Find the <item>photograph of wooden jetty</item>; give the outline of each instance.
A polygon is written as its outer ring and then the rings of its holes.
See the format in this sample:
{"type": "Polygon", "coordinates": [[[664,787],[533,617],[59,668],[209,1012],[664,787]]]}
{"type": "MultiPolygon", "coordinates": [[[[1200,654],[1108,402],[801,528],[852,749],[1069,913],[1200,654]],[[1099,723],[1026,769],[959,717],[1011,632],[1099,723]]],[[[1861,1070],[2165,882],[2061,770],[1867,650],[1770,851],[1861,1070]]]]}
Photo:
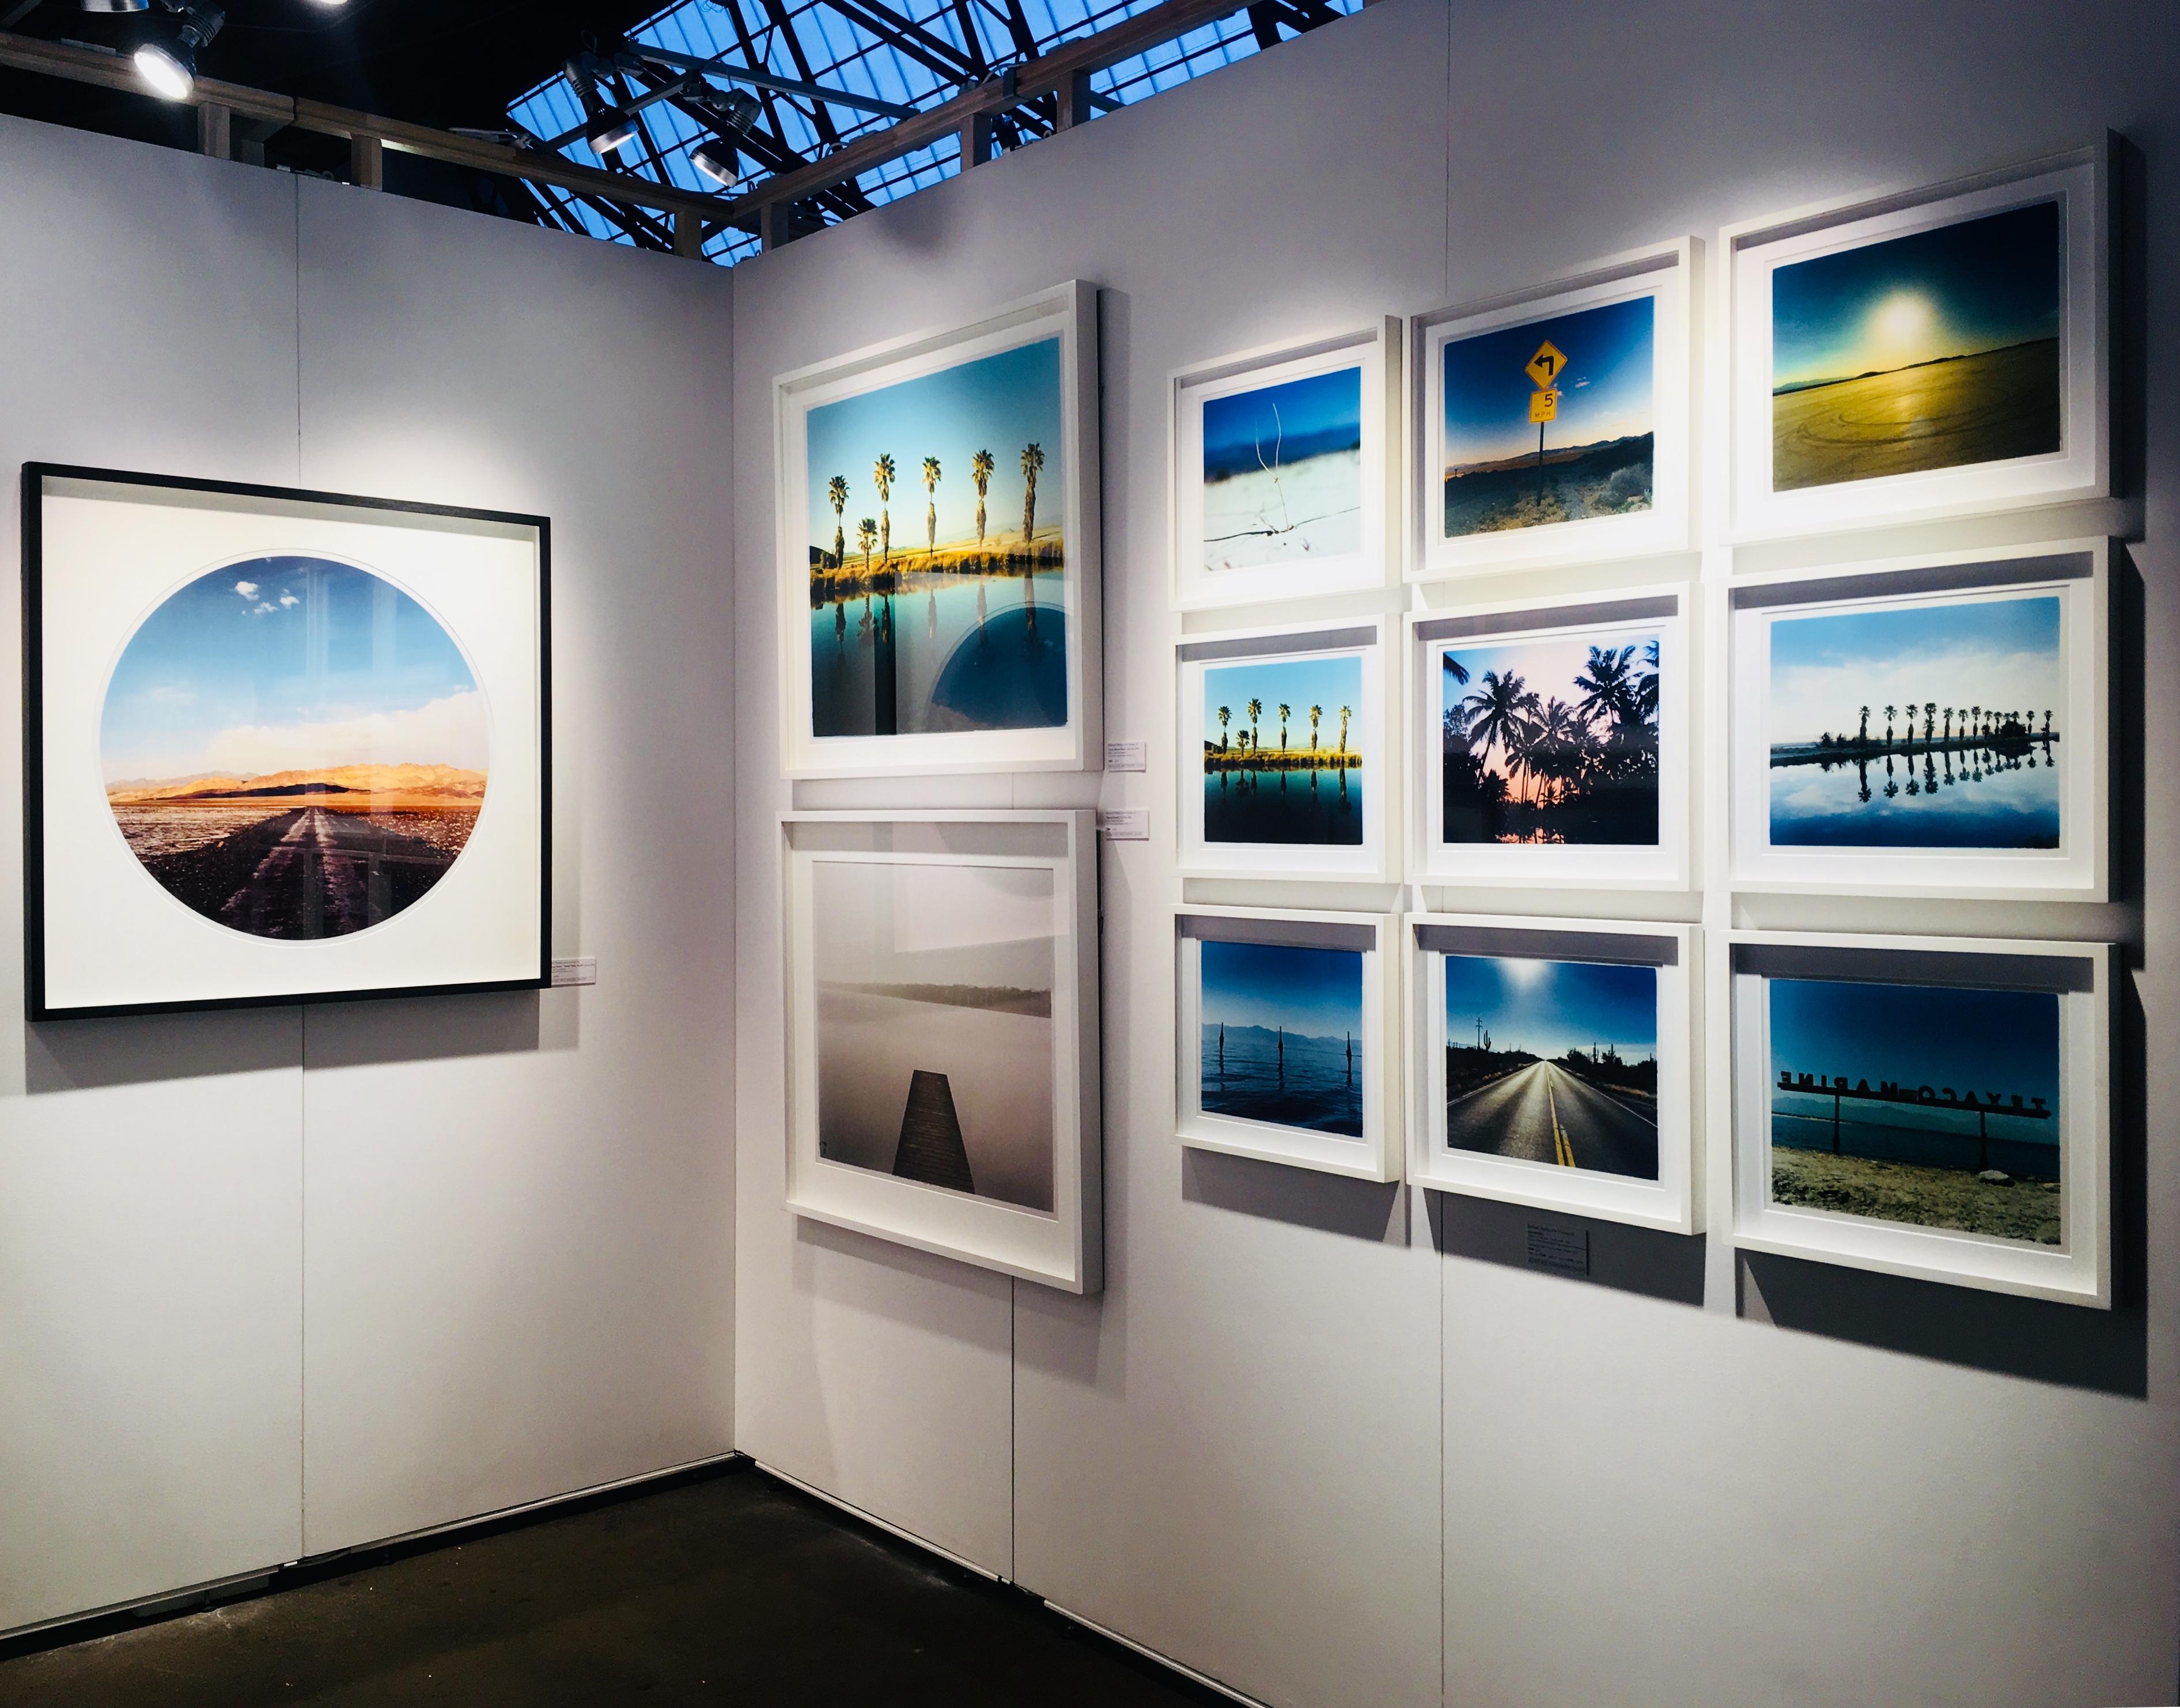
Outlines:
{"type": "Polygon", "coordinates": [[[1071,602],[1061,509],[1065,487],[1060,340],[1049,338],[812,409],[805,418],[812,734],[822,738],[1057,727],[1068,721],[1066,642],[1071,602]]]}
{"type": "Polygon", "coordinates": [[[206,921],[252,936],[295,941],[345,937],[394,918],[433,890],[466,848],[487,794],[489,720],[483,697],[460,646],[427,609],[385,578],[342,562],[287,555],[232,564],[198,577],[170,595],[137,628],[116,664],[103,703],[100,747],[108,808],[141,868],[168,894],[206,921]]]}
{"type": "Polygon", "coordinates": [[[1302,654],[1208,666],[1203,672],[1202,747],[1204,840],[1212,843],[1361,847],[1363,843],[1363,729],[1355,713],[1363,698],[1361,656],[1351,653],[1302,654]]]}
{"type": "Polygon", "coordinates": [[[1054,1002],[1057,916],[1052,872],[1043,868],[820,860],[812,867],[818,1150],[823,1160],[1047,1213],[1054,1209],[1056,1132],[1054,1002]]]}
{"type": "Polygon", "coordinates": [[[1651,967],[1510,957],[1446,955],[1444,961],[1446,1147],[1550,1166],[1598,1171],[1646,1180],[1658,1179],[1657,1077],[1657,972],[1651,967]]]}
{"type": "Polygon", "coordinates": [[[1206,1112],[1357,1139],[1363,1135],[1362,954],[1357,950],[1206,939],[1200,944],[1200,1106],[1206,1112]]]}
{"type": "Polygon", "coordinates": [[[1774,619],[1770,625],[1769,767],[1770,842],[1776,846],[2045,850],[2059,848],[2062,834],[2059,763],[2067,688],[2059,598],[2043,594],[2027,597],[1983,597],[1774,619]]]}
{"type": "Polygon", "coordinates": [[[1770,1190],[1775,1204],[2045,1245],[2059,1244],[2062,1232],[2059,996],[2045,992],[1775,978],[1769,981],[1770,1190]]]}

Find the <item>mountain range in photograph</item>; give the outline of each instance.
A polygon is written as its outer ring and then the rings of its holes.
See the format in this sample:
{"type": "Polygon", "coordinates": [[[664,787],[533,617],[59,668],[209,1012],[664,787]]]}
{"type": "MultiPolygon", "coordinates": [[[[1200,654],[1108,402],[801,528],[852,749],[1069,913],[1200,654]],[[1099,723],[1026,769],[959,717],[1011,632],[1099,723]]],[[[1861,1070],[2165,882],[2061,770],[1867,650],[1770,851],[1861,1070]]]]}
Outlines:
{"type": "Polygon", "coordinates": [[[1360,950],[1206,939],[1200,945],[1200,1103],[1204,1111],[1353,1139],[1363,1135],[1362,956],[1360,950]]]}

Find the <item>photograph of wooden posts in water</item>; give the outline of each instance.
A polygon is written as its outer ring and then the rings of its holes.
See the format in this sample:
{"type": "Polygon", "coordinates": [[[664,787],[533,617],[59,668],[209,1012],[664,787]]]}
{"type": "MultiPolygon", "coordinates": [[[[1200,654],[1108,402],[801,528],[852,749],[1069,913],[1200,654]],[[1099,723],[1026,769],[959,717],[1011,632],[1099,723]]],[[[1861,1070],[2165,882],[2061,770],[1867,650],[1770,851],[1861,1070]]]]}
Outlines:
{"type": "Polygon", "coordinates": [[[2049,200],[1777,267],[1772,273],[1773,490],[1788,490],[2057,453],[2062,439],[2062,227],[2060,202],[2049,200]]]}
{"type": "Polygon", "coordinates": [[[1539,844],[1656,846],[1660,837],[1660,745],[1661,637],[1656,631],[1616,630],[1599,636],[1563,635],[1476,645],[1451,644],[1440,652],[1442,838],[1448,844],[1539,844]]]}
{"type": "Polygon", "coordinates": [[[902,863],[819,860],[811,868],[818,1155],[824,1160],[1045,1213],[1054,1209],[1056,1130],[1054,1011],[1058,917],[1054,873],[1041,866],[902,863]]]}
{"type": "Polygon", "coordinates": [[[1218,571],[1335,559],[1360,552],[1362,537],[1362,372],[1358,365],[1205,399],[1202,405],[1203,568],[1218,571]]]}
{"type": "Polygon", "coordinates": [[[1368,1059],[1362,1038],[1362,954],[1359,950],[1206,939],[1200,944],[1200,1107],[1208,1113],[1357,1139],[1364,1135],[1363,1078],[1368,1059]]]}
{"type": "Polygon", "coordinates": [[[1770,626],[1769,738],[1770,835],[1774,846],[2048,850],[2062,846],[2059,766],[2067,702],[2061,605],[2056,594],[1971,598],[1774,619],[1770,626]]]}
{"type": "Polygon", "coordinates": [[[1362,701],[1362,660],[1356,653],[1298,655],[1208,666],[1203,670],[1203,838],[1208,843],[1361,847],[1364,842],[1362,744],[1365,736],[1357,712],[1362,701]]]}
{"type": "Polygon", "coordinates": [[[806,417],[812,734],[822,738],[1060,727],[1068,721],[1071,688],[1066,678],[1069,593],[1061,512],[1065,488],[1060,339],[1052,337],[809,410],[806,417]]]}
{"type": "Polygon", "coordinates": [[[1659,974],[1654,967],[1448,954],[1445,958],[1446,1147],[1535,1163],[1655,1181],[1659,1176],[1657,1025],[1659,974]]]}
{"type": "Polygon", "coordinates": [[[235,563],[196,578],[166,598],[138,627],[118,660],[103,702],[100,745],[107,802],[129,847],[148,875],[173,898],[216,925],[265,939],[318,939],[355,934],[396,916],[432,890],[465,850],[486,796],[489,719],[482,694],[459,645],[427,609],[384,578],[345,563],[286,555],[235,563]]]}
{"type": "Polygon", "coordinates": [[[1769,980],[1770,1193],[1775,1204],[2046,1245],[2062,1241],[2060,996],[2044,992],[1775,978],[1769,980]]]}
{"type": "Polygon", "coordinates": [[[1443,537],[1450,538],[1649,510],[1654,504],[1655,411],[1655,298],[1643,295],[1450,341],[1442,349],[1443,537]],[[1547,342],[1565,357],[1550,388],[1557,392],[1555,419],[1539,424],[1531,411],[1539,388],[1527,366],[1547,342]]]}

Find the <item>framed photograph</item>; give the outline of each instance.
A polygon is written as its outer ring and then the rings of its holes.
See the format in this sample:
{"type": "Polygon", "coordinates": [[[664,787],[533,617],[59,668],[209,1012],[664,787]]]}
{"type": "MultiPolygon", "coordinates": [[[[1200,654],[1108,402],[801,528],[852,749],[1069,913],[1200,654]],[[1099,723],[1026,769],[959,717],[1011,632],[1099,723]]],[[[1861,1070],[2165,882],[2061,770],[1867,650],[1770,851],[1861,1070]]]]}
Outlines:
{"type": "Polygon", "coordinates": [[[2079,540],[1751,579],[1727,588],[1731,691],[1728,787],[1732,883],[1738,890],[2103,901],[2109,895],[2107,541],[2079,540]]]}
{"type": "Polygon", "coordinates": [[[775,379],[783,763],[787,777],[1098,769],[1100,742],[1098,401],[1096,287],[1074,281],[960,327],[892,340],[775,379]]]}
{"type": "Polygon", "coordinates": [[[1405,946],[1411,1099],[1408,1179],[1434,1189],[1565,1210],[1687,1235],[1701,1231],[1691,1066],[1698,982],[1692,970],[1697,929],[1687,925],[1416,913],[1407,917],[1405,946]]]}
{"type": "Polygon", "coordinates": [[[2102,497],[2110,493],[2109,167],[2104,145],[1932,188],[1803,209],[1728,228],[1721,234],[1729,297],[1731,535],[1753,539],[2102,497]]]}
{"type": "Polygon", "coordinates": [[[1551,563],[1658,555],[1690,549],[1693,493],[1692,408],[1698,241],[1687,238],[1609,260],[1544,286],[1417,317],[1410,331],[1415,365],[1412,455],[1417,506],[1407,574],[1419,581],[1551,563]]]}
{"type": "Polygon", "coordinates": [[[544,986],[550,958],[549,525],[543,518],[33,463],[25,468],[26,999],[32,1020],[544,986]]]}
{"type": "Polygon", "coordinates": [[[2111,1306],[2111,1016],[2118,951],[2106,945],[1734,931],[1714,938],[1709,973],[1715,1136],[1732,1179],[1734,1242],[1745,1248],[2099,1308],[2111,1306]]]}
{"type": "Polygon", "coordinates": [[[1686,889],[1689,883],[1690,652],[1684,584],[1541,601],[1409,613],[1405,620],[1411,750],[1410,873],[1418,882],[1537,888],[1686,889]]]}
{"type": "Polygon", "coordinates": [[[1180,867],[1186,877],[1336,878],[1356,881],[1395,882],[1390,828],[1400,821],[1390,797],[1399,774],[1388,751],[1392,733],[1384,682],[1393,620],[1378,616],[1309,625],[1187,635],[1176,640],[1180,867]]]}
{"type": "Polygon", "coordinates": [[[1376,1182],[1397,1180],[1401,1169],[1397,919],[1367,914],[1186,906],[1175,914],[1178,1132],[1183,1144],[1376,1182]]]}
{"type": "Polygon", "coordinates": [[[1393,518],[1399,514],[1399,320],[1388,318],[1368,328],[1309,343],[1247,351],[1175,375],[1173,381],[1173,600],[1177,609],[1200,609],[1398,585],[1393,518]]]}
{"type": "Polygon", "coordinates": [[[1094,1293],[1102,1285],[1096,815],[1087,811],[789,814],[782,818],[789,1121],[788,1206],[797,1214],[1075,1293],[1094,1293]]]}

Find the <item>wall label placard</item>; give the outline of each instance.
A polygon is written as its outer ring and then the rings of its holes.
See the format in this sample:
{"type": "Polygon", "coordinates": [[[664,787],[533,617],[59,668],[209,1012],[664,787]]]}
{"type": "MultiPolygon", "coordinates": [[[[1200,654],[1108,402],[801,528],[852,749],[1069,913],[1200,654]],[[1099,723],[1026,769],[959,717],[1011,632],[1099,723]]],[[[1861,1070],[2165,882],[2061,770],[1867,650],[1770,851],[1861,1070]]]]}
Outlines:
{"type": "Polygon", "coordinates": [[[1583,1278],[1589,1275],[1588,1231],[1572,1231],[1532,1224],[1527,1226],[1527,1260],[1528,1267],[1571,1277],[1583,1278]]]}
{"type": "Polygon", "coordinates": [[[1149,813],[1142,809],[1100,810],[1098,814],[1098,825],[1101,839],[1112,841],[1147,841],[1149,838],[1149,813]]]}
{"type": "Polygon", "coordinates": [[[1147,770],[1147,744],[1142,741],[1107,742],[1105,748],[1105,769],[1109,772],[1141,773],[1147,770]]]}

